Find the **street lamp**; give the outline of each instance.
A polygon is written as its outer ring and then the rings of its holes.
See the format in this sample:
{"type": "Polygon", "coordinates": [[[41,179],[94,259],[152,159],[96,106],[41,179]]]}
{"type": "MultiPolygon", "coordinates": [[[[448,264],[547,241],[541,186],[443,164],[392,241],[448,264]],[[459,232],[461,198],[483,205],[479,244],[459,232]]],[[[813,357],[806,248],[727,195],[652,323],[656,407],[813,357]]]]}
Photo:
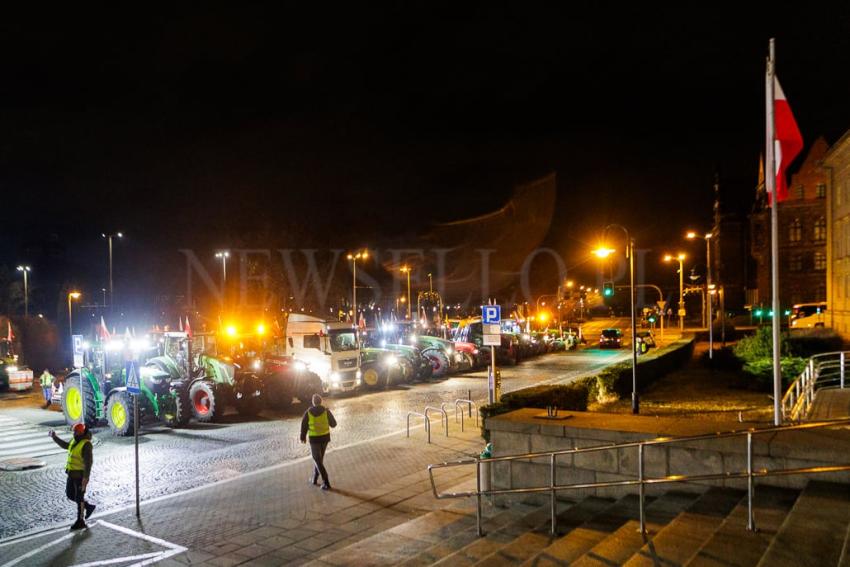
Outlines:
{"type": "Polygon", "coordinates": [[[117,232],[115,233],[102,233],[102,237],[107,239],[108,243],[108,263],[109,297],[110,310],[112,310],[114,305],[113,286],[113,244],[112,242],[113,238],[123,238],[123,232],[117,232]]]}
{"type": "Polygon", "coordinates": [[[411,290],[410,277],[412,269],[408,266],[405,265],[400,268],[401,272],[406,274],[407,278],[407,318],[409,321],[412,317],[411,310],[411,290]]]}
{"type": "Polygon", "coordinates": [[[17,265],[17,270],[23,273],[24,293],[25,313],[25,317],[28,317],[28,274],[31,270],[30,266],[26,265],[17,265]]]}
{"type": "MultiPolygon", "coordinates": [[[[634,255],[635,242],[626,228],[618,224],[612,224],[605,227],[603,231],[603,238],[610,228],[615,228],[623,231],[627,244],[626,251],[626,256],[629,260],[630,296],[630,306],[632,345],[631,344],[632,356],[632,376],[633,380],[632,389],[632,414],[639,414],[639,396],[637,388],[637,339],[635,309],[634,255]]],[[[599,259],[605,259],[616,251],[603,245],[593,252],[599,259]]]]}
{"type": "Polygon", "coordinates": [[[226,262],[230,255],[229,251],[218,251],[215,253],[215,257],[221,260],[222,266],[222,289],[224,290],[226,283],[226,262]]]}
{"type": "Polygon", "coordinates": [[[433,286],[432,277],[432,273],[429,272],[427,275],[429,279],[429,290],[432,294],[433,292],[433,286]]]}
{"type": "Polygon", "coordinates": [[[352,289],[352,304],[353,312],[352,319],[355,326],[358,324],[357,317],[356,284],[356,263],[358,259],[364,260],[368,258],[368,250],[365,249],[360,252],[347,254],[347,258],[352,261],[353,282],[352,289]]]}
{"type": "Polygon", "coordinates": [[[72,311],[72,300],[76,300],[81,297],[81,293],[76,291],[68,292],[68,299],[67,297],[68,305],[69,327],[69,335],[73,336],[72,311]]]}
{"type": "Polygon", "coordinates": [[[684,318],[686,314],[684,305],[683,292],[683,263],[686,257],[685,253],[679,253],[676,257],[669,254],[664,255],[664,261],[669,262],[675,260],[679,262],[679,305],[678,312],[680,332],[683,332],[684,318]]]}
{"type": "MultiPolygon", "coordinates": [[[[713,231],[704,234],[704,238],[706,245],[706,261],[707,271],[706,275],[707,303],[707,316],[709,336],[709,360],[713,359],[713,324],[712,313],[713,293],[710,293],[714,286],[712,282],[711,259],[711,239],[713,236],[713,231]]],[[[688,231],[686,235],[686,239],[695,239],[699,237],[698,233],[694,231],[688,231]]]]}

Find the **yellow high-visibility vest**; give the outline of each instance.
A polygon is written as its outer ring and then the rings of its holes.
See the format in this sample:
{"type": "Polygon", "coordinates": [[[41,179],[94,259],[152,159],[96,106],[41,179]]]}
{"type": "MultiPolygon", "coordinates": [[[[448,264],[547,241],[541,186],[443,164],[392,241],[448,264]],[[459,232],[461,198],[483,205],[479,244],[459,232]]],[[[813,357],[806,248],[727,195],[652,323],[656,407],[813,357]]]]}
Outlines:
{"type": "Polygon", "coordinates": [[[66,471],[85,471],[85,464],[82,453],[85,445],[86,444],[91,442],[87,439],[83,439],[79,441],[75,439],[70,442],[68,449],[68,456],[66,466],[66,471]]]}
{"type": "Polygon", "coordinates": [[[330,434],[330,428],[328,418],[327,410],[323,410],[318,416],[314,416],[313,413],[308,411],[308,437],[316,437],[330,434]]]}

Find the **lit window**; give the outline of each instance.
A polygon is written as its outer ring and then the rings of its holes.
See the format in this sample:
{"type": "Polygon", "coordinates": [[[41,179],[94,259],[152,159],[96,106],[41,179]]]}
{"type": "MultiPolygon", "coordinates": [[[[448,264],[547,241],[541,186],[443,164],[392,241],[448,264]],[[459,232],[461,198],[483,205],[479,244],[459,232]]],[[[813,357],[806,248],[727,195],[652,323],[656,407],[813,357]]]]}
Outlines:
{"type": "Polygon", "coordinates": [[[789,230],[788,234],[789,242],[794,243],[799,243],[802,238],[802,224],[799,218],[795,218],[789,225],[789,230]]]}
{"type": "Polygon", "coordinates": [[[819,199],[824,199],[826,196],[826,185],[822,183],[818,183],[816,187],[816,197],[819,199]]]}
{"type": "Polygon", "coordinates": [[[813,240],[818,242],[826,240],[826,221],[824,217],[820,217],[814,222],[813,236],[813,240]]]}
{"type": "Polygon", "coordinates": [[[818,251],[814,253],[814,270],[826,270],[826,256],[824,252],[818,251]]]}
{"type": "Polygon", "coordinates": [[[803,185],[799,185],[794,188],[794,190],[796,199],[801,200],[804,198],[804,187],[803,185]]]}

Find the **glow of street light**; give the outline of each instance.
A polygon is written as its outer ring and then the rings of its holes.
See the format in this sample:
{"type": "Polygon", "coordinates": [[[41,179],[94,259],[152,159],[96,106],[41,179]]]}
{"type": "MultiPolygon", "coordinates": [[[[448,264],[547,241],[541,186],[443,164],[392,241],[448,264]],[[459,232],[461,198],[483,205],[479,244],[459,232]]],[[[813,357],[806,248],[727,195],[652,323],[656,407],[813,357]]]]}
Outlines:
{"type": "Polygon", "coordinates": [[[72,299],[77,299],[81,297],[81,293],[76,291],[74,291],[69,293],[69,297],[72,299]]]}
{"type": "Polygon", "coordinates": [[[598,257],[603,259],[606,258],[615,252],[616,250],[602,246],[599,247],[592,252],[598,257]]]}
{"type": "Polygon", "coordinates": [[[25,272],[30,272],[31,270],[30,266],[24,266],[17,266],[17,270],[22,272],[27,271],[25,272]]]}
{"type": "Polygon", "coordinates": [[[220,252],[216,252],[215,257],[218,258],[227,258],[230,256],[229,251],[218,251],[220,252]]]}
{"type": "Polygon", "coordinates": [[[572,288],[574,286],[574,282],[572,280],[568,280],[566,283],[566,287],[568,288],[572,288]]]}

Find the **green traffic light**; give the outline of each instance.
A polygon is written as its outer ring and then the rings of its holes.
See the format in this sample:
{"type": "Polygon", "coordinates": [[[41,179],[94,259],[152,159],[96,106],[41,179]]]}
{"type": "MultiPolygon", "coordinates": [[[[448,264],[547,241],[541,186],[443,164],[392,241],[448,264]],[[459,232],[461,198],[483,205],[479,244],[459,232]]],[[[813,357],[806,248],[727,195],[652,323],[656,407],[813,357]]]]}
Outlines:
{"type": "Polygon", "coordinates": [[[609,297],[613,295],[613,289],[609,288],[606,288],[604,291],[604,295],[607,297],[609,297]]]}
{"type": "Polygon", "coordinates": [[[762,316],[762,310],[756,310],[754,313],[754,315],[759,317],[762,316]]]}

